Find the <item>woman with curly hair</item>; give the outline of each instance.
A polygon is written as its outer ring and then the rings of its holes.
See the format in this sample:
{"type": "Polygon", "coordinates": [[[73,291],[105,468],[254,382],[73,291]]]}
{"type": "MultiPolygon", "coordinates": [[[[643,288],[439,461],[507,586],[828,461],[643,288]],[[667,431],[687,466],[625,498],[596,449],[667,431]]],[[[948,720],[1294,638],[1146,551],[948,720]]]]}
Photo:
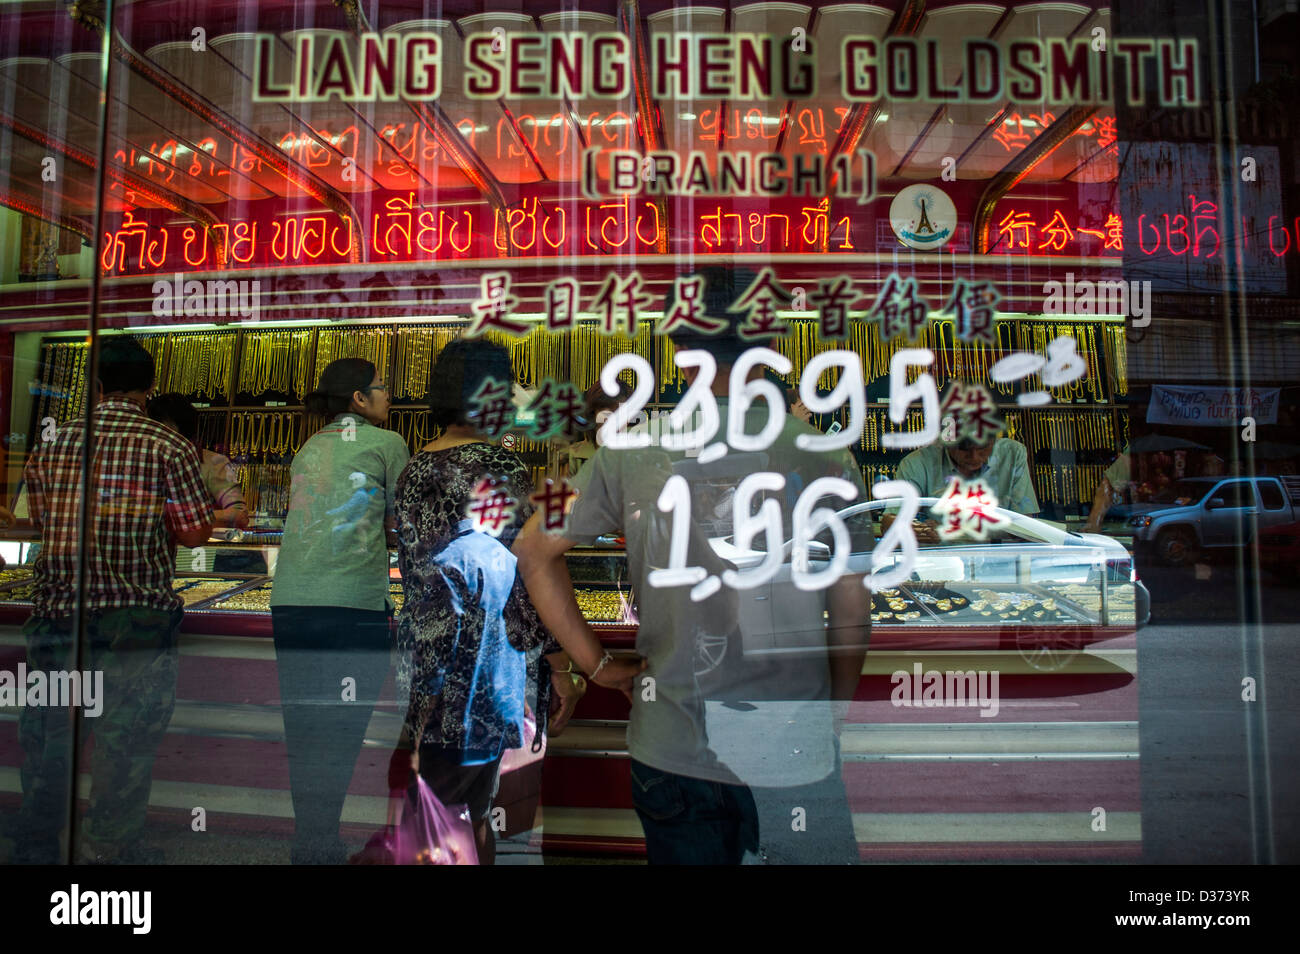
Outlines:
{"type": "MultiPolygon", "coordinates": [[[[412,458],[397,483],[396,510],[404,600],[398,635],[398,688],[410,696],[403,739],[393,757],[393,782],[402,782],[408,759],[444,804],[467,804],[473,819],[480,863],[492,864],[496,845],[488,822],[505,750],[523,746],[529,661],[544,653],[538,669],[537,748],[545,731],[551,689],[557,700],[550,728],[553,735],[563,729],[585,687],[564,650],[541,624],[518,577],[509,547],[532,511],[532,484],[527,466],[513,453],[490,443],[480,428],[473,398],[486,385],[508,395],[514,379],[506,349],[482,339],[457,339],[442,351],[431,374],[428,399],[431,421],[444,431],[412,458]],[[495,496],[503,505],[501,523],[475,512],[475,501],[495,496]]],[[[597,681],[603,685],[618,686],[625,664],[610,663],[597,681]]]]}

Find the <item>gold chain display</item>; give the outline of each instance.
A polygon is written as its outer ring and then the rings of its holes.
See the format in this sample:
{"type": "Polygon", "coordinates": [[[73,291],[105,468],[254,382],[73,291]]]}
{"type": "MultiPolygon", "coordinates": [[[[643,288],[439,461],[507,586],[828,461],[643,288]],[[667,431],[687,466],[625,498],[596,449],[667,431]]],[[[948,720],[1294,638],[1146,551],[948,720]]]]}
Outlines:
{"type": "Polygon", "coordinates": [[[236,336],[235,332],[189,332],[169,336],[165,370],[157,375],[157,389],[161,392],[172,392],[209,399],[230,398],[233,377],[236,336]]]}
{"type": "Polygon", "coordinates": [[[41,394],[38,406],[37,426],[48,417],[53,417],[60,424],[73,419],[84,411],[86,364],[88,352],[88,345],[80,341],[45,344],[42,349],[42,365],[41,394]]]}
{"type": "MultiPolygon", "coordinates": [[[[654,366],[655,339],[658,338],[660,361],[660,393],[667,387],[666,376],[673,382],[680,381],[680,370],[673,366],[671,344],[664,335],[654,336],[652,322],[641,321],[634,336],[603,334],[597,325],[582,323],[575,324],[569,335],[569,380],[583,393],[598,381],[602,369],[611,357],[621,353],[635,353],[654,366]]],[[[631,386],[633,380],[631,372],[625,372],[619,378],[631,386]]]]}
{"type": "MultiPolygon", "coordinates": [[[[1122,322],[1058,321],[1050,317],[997,321],[992,343],[960,340],[949,317],[927,320],[912,339],[880,340],[879,324],[856,317],[849,321],[846,340],[822,340],[816,319],[787,320],[788,334],[774,337],[770,345],[790,360],[793,369],[786,379],[792,386],[800,380],[811,358],[841,347],[858,354],[872,401],[881,401],[892,358],[903,348],[931,349],[936,359],[928,369],[912,367],[908,381],[928,370],[942,392],[953,380],[984,383],[999,398],[1006,436],[1025,444],[1032,459],[1049,450],[1071,453],[1120,450],[1127,444],[1128,416],[1109,402],[1128,394],[1127,341],[1122,322]],[[1015,350],[1044,354],[1049,340],[1068,334],[1088,366],[1086,375],[1064,386],[1044,389],[1039,375],[999,385],[988,379],[992,365],[1015,350]],[[1049,389],[1055,403],[1042,409],[1005,406],[1019,390],[1049,389]]],[[[438,324],[153,333],[137,336],[155,360],[159,389],[236,405],[236,394],[258,398],[280,394],[301,401],[331,360],[359,356],[375,363],[396,402],[422,401],[438,354],[464,330],[461,323],[438,324]]],[[[634,336],[603,334],[597,324],[579,321],[566,334],[535,327],[523,336],[486,335],[507,348],[519,382],[533,388],[547,379],[567,380],[583,391],[597,383],[601,369],[616,354],[634,352],[655,366],[661,394],[684,387],[671,339],[655,333],[652,321],[641,321],[634,336]]],[[[200,439],[205,446],[225,450],[235,463],[250,506],[268,513],[287,505],[287,465],[303,442],[325,422],[298,407],[218,407],[200,408],[200,439]]],[[[87,348],[83,340],[44,342],[38,417],[65,421],[82,411],[87,348]]],[[[922,414],[914,408],[899,427],[879,404],[869,407],[857,444],[868,457],[860,466],[869,481],[894,474],[902,453],[883,448],[882,434],[920,430],[922,414]]],[[[1065,471],[1063,463],[1033,465],[1032,475],[1042,500],[1087,505],[1105,465],[1085,458],[1065,471]]],[[[413,453],[438,435],[419,404],[391,408],[389,424],[413,453]]],[[[554,458],[554,446],[516,434],[516,449],[538,473],[538,454],[554,458]]],[[[823,391],[835,386],[838,368],[829,370],[816,385],[823,391]]]]}
{"type": "Polygon", "coordinates": [[[290,466],[283,463],[253,463],[242,463],[236,467],[236,476],[249,513],[265,513],[275,515],[281,515],[288,511],[290,491],[290,466]]]}
{"type": "MultiPolygon", "coordinates": [[[[820,338],[818,322],[813,320],[792,320],[787,323],[788,333],[773,338],[771,348],[791,360],[792,372],[784,377],[792,388],[800,380],[807,365],[816,355],[845,347],[845,342],[834,339],[820,338]]],[[[838,367],[823,373],[817,384],[820,389],[831,389],[838,383],[838,367]]]]}
{"type": "Polygon", "coordinates": [[[514,337],[494,332],[487,333],[484,337],[507,348],[516,380],[527,387],[537,387],[545,378],[562,379],[562,354],[565,335],[559,332],[549,331],[543,327],[535,327],[528,334],[521,337],[514,337]]]}
{"type": "Polygon", "coordinates": [[[1107,325],[1103,327],[1107,369],[1112,391],[1116,395],[1128,395],[1127,354],[1127,339],[1125,326],[1121,323],[1116,325],[1107,325]]]}
{"type": "Polygon", "coordinates": [[[395,351],[396,361],[390,391],[395,400],[410,399],[421,400],[425,398],[432,368],[444,347],[459,334],[459,327],[432,327],[401,328],[397,329],[395,351]]]}
{"type": "Polygon", "coordinates": [[[289,394],[301,401],[307,390],[313,331],[308,329],[249,332],[244,333],[237,389],[238,393],[260,396],[270,392],[289,394]]]}
{"type": "Polygon", "coordinates": [[[402,436],[412,454],[437,437],[441,430],[430,423],[427,409],[395,409],[390,411],[388,424],[389,428],[402,436]]]}
{"type": "Polygon", "coordinates": [[[313,389],[318,386],[322,373],[331,362],[340,358],[355,357],[367,360],[374,364],[380,376],[386,380],[389,373],[393,339],[392,328],[367,328],[363,329],[321,329],[318,334],[312,384],[313,389]]]}

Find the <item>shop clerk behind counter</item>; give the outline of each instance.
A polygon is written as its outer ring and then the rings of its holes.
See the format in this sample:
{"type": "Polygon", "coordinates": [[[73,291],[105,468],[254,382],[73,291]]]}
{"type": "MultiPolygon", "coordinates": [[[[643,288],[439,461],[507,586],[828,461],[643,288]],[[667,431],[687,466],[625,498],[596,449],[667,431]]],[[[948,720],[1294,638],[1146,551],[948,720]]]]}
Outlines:
{"type": "MultiPolygon", "coordinates": [[[[988,485],[1001,508],[1029,516],[1037,516],[1040,508],[1031,480],[1027,450],[1023,444],[1005,437],[981,445],[968,438],[955,442],[939,441],[908,454],[899,465],[896,478],[912,483],[923,497],[941,497],[955,476],[967,480],[981,479],[988,485]]],[[[919,543],[938,543],[937,522],[929,520],[916,525],[916,536],[919,543]]],[[[893,519],[893,514],[885,514],[881,524],[887,528],[893,519]]]]}

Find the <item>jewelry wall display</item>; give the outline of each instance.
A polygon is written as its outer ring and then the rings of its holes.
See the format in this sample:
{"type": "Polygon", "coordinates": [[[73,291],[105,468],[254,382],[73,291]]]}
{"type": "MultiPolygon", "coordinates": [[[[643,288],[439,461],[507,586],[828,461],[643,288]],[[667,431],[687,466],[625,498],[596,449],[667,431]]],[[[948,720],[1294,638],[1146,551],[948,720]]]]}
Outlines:
{"type": "Polygon", "coordinates": [[[199,409],[198,418],[198,443],[203,447],[219,453],[226,453],[227,443],[227,414],[224,408],[218,409],[199,409]]]}
{"type": "Polygon", "coordinates": [[[1124,324],[1104,325],[1102,331],[1105,348],[1107,373],[1113,395],[1127,395],[1129,390],[1127,366],[1127,339],[1124,324]]]}
{"type": "Polygon", "coordinates": [[[306,414],[304,431],[308,438],[324,427],[329,420],[326,416],[318,414],[306,414]]]}
{"type": "MultiPolygon", "coordinates": [[[[919,329],[919,336],[913,340],[895,337],[885,341],[881,341],[879,325],[873,322],[854,320],[849,323],[848,345],[861,359],[866,382],[870,383],[886,377],[889,373],[890,362],[897,351],[906,348],[923,348],[935,350],[937,336],[934,328],[943,322],[928,323],[919,329]]],[[[937,370],[932,367],[930,373],[938,375],[937,370]]],[[[936,353],[936,361],[941,360],[936,353]]]]}
{"type": "Polygon", "coordinates": [[[396,337],[395,354],[396,360],[391,387],[391,394],[394,400],[412,399],[421,402],[426,396],[431,372],[439,354],[448,343],[458,336],[460,328],[450,326],[440,327],[429,326],[413,328],[399,328],[396,337]]]}
{"type": "MultiPolygon", "coordinates": [[[[1128,446],[1128,413],[1107,405],[1118,395],[1128,395],[1127,341],[1122,323],[1041,318],[997,321],[994,344],[959,340],[950,318],[926,320],[915,339],[881,341],[878,324],[858,317],[849,321],[847,341],[823,340],[816,319],[787,320],[788,334],[774,337],[771,346],[791,361],[790,385],[797,383],[813,356],[840,347],[859,354],[866,382],[888,381],[890,360],[902,348],[929,348],[936,357],[931,367],[911,369],[909,380],[926,370],[942,392],[952,380],[983,383],[998,397],[1005,435],[1026,445],[1031,457],[1047,460],[1044,451],[1108,453],[1082,457],[1088,463],[1035,465],[1032,474],[1042,500],[1070,505],[1089,503],[1110,456],[1128,446]],[[1000,386],[989,379],[991,365],[1015,350],[1044,354],[1048,341],[1069,334],[1089,366],[1086,376],[1052,391],[1054,404],[1030,409],[1011,406],[1015,392],[1042,386],[1037,376],[1000,386]]],[[[331,360],[352,355],[373,361],[389,384],[394,400],[422,401],[438,353],[461,333],[464,325],[450,321],[436,324],[150,333],[136,336],[155,359],[159,391],[176,391],[200,398],[279,395],[301,400],[331,360]]],[[[509,350],[518,381],[533,388],[546,379],[567,380],[584,391],[597,382],[602,368],[614,355],[631,351],[656,364],[660,388],[669,392],[684,386],[669,338],[654,334],[655,322],[641,321],[634,337],[602,335],[597,324],[581,321],[565,334],[537,327],[522,338],[488,333],[509,350]]],[[[302,408],[200,408],[200,438],[205,446],[222,450],[243,466],[249,492],[274,502],[279,471],[247,471],[249,466],[282,466],[326,420],[305,414],[302,408]],[[272,481],[261,491],[263,476],[272,481]]],[[[39,416],[65,421],[81,412],[87,352],[83,341],[69,340],[42,344],[42,390],[38,402],[39,416]]],[[[919,430],[922,413],[914,408],[900,427],[894,424],[881,404],[870,405],[858,444],[872,461],[861,466],[869,483],[893,475],[904,453],[883,450],[881,434],[919,430]]],[[[413,454],[438,435],[423,407],[407,405],[391,410],[388,426],[401,435],[413,454]]],[[[533,468],[541,455],[556,456],[556,445],[517,436],[516,448],[533,468]]],[[[836,385],[834,368],[817,385],[824,391],[836,385]]]]}
{"type": "Polygon", "coordinates": [[[1102,465],[1083,465],[1078,467],[1079,481],[1079,504],[1090,505],[1097,488],[1105,474],[1106,466],[1102,465]]]}
{"type": "Polygon", "coordinates": [[[284,456],[296,451],[299,445],[300,413],[295,411],[268,410],[264,411],[243,411],[233,412],[230,417],[230,435],[229,444],[231,457],[250,458],[263,455],[284,456]]]}
{"type": "MultiPolygon", "coordinates": [[[[818,354],[843,348],[844,343],[834,339],[825,339],[820,336],[819,322],[813,320],[792,320],[787,322],[788,333],[772,338],[771,348],[791,360],[792,371],[784,377],[790,387],[797,387],[809,362],[818,354]]],[[[838,383],[839,371],[837,367],[823,373],[817,385],[820,389],[829,390],[838,383]]]]}
{"type": "Polygon", "coordinates": [[[257,397],[272,392],[292,395],[301,401],[307,392],[313,333],[312,329],[245,332],[239,370],[237,392],[257,397]]]}
{"type": "Polygon", "coordinates": [[[889,418],[888,409],[867,408],[866,421],[859,443],[864,451],[881,451],[880,439],[883,434],[921,431],[923,425],[923,412],[919,410],[910,410],[901,426],[895,423],[889,418]]]}
{"type": "Polygon", "coordinates": [[[1090,505],[1094,494],[1107,469],[1105,465],[1058,465],[1040,464],[1033,467],[1035,488],[1040,502],[1057,503],[1068,509],[1074,509],[1081,513],[1090,505]]]}
{"type": "Polygon", "coordinates": [[[676,349],[667,335],[656,336],[658,359],[658,382],[660,394],[673,390],[680,390],[686,388],[685,377],[681,369],[676,366],[674,359],[676,349]]]}
{"type": "Polygon", "coordinates": [[[893,479],[897,469],[895,465],[883,464],[868,464],[861,467],[864,482],[869,490],[870,486],[882,480],[893,479]]]}
{"type": "Polygon", "coordinates": [[[1001,415],[1005,425],[1006,436],[1011,439],[1024,443],[1022,436],[1023,434],[1023,416],[1021,411],[1003,411],[1001,415]]]}
{"type": "Polygon", "coordinates": [[[391,409],[387,427],[402,436],[412,454],[418,452],[423,446],[436,438],[442,431],[430,422],[427,409],[391,409]]]}
{"type": "Polygon", "coordinates": [[[167,355],[169,344],[169,336],[164,334],[136,335],[138,341],[154,360],[155,378],[161,382],[164,378],[167,365],[167,355]]]}
{"type": "Polygon", "coordinates": [[[53,417],[61,424],[73,419],[84,411],[86,364],[88,346],[82,342],[63,342],[44,345],[42,351],[41,395],[38,407],[38,424],[47,417],[53,417]]]}
{"type": "Polygon", "coordinates": [[[170,335],[165,372],[157,376],[159,392],[174,392],[193,397],[212,399],[230,397],[233,377],[236,336],[235,332],[194,332],[170,335]]]}
{"type": "Polygon", "coordinates": [[[326,367],[334,360],[351,357],[362,358],[374,364],[379,374],[386,379],[389,373],[393,339],[392,328],[375,328],[358,329],[323,328],[318,332],[312,384],[312,389],[316,388],[326,367]]]}
{"type": "MultiPolygon", "coordinates": [[[[653,366],[656,343],[652,321],[640,321],[634,336],[602,334],[598,325],[584,322],[576,323],[569,334],[568,347],[569,371],[568,378],[580,392],[584,392],[598,382],[601,370],[615,354],[634,353],[644,358],[653,366]]],[[[670,351],[667,364],[660,363],[660,390],[665,388],[664,367],[674,372],[673,379],[677,379],[678,369],[672,364],[670,351]]],[[[629,385],[633,385],[634,377],[631,372],[624,372],[619,378],[629,385]]],[[[660,354],[667,341],[667,336],[658,336],[660,354]]],[[[557,364],[555,378],[563,379],[562,371],[557,364]]]]}
{"type": "Polygon", "coordinates": [[[260,513],[282,517],[288,510],[290,498],[291,472],[287,462],[255,462],[243,461],[236,465],[236,477],[249,513],[260,513]]]}
{"type": "MultiPolygon", "coordinates": [[[[1107,390],[1103,387],[1103,378],[1098,347],[1098,329],[1095,323],[1084,325],[1075,325],[1076,340],[1080,345],[1080,350],[1088,362],[1088,369],[1084,379],[1086,383],[1089,396],[1094,403],[1105,403],[1107,390]]],[[[1114,394],[1114,389],[1110,388],[1110,393],[1114,394]]]]}
{"type": "MultiPolygon", "coordinates": [[[[1076,351],[1087,363],[1088,369],[1085,375],[1062,386],[1045,389],[1038,374],[1030,376],[1023,381],[993,385],[998,392],[1008,395],[1014,393],[1018,383],[1026,390],[1048,390],[1057,402],[1071,404],[1087,398],[1097,403],[1108,403],[1116,391],[1116,387],[1106,388],[1103,383],[1112,380],[1116,365],[1109,352],[1109,325],[1100,325],[1100,337],[1098,323],[1076,324],[1038,320],[997,323],[998,351],[1005,354],[1005,349],[1032,352],[1045,356],[1047,343],[1064,335],[1074,338],[1076,351]],[[1103,350],[1107,352],[1107,359],[1103,366],[1101,355],[1103,350]]],[[[1127,376],[1123,388],[1119,393],[1127,393],[1127,376]]]]}
{"type": "Polygon", "coordinates": [[[540,442],[520,435],[516,435],[515,442],[515,452],[521,454],[546,453],[549,447],[549,442],[540,442]]]}
{"type": "MultiPolygon", "coordinates": [[[[493,332],[487,333],[484,337],[507,348],[516,380],[527,387],[537,387],[545,378],[562,379],[563,353],[566,335],[538,326],[526,335],[517,337],[493,332]]],[[[620,336],[606,336],[611,343],[628,340],[620,336]]],[[[570,334],[579,335],[577,326],[570,334]]],[[[603,361],[595,370],[598,376],[603,361]]]]}
{"type": "Polygon", "coordinates": [[[1028,436],[1035,447],[1068,451],[1085,450],[1112,450],[1117,449],[1112,412],[1108,410],[1039,410],[1030,417],[1028,436]]]}
{"type": "Polygon", "coordinates": [[[1059,488],[1056,482],[1056,469],[1052,465],[1040,465],[1034,466],[1036,491],[1041,502],[1058,502],[1060,498],[1059,488]]]}

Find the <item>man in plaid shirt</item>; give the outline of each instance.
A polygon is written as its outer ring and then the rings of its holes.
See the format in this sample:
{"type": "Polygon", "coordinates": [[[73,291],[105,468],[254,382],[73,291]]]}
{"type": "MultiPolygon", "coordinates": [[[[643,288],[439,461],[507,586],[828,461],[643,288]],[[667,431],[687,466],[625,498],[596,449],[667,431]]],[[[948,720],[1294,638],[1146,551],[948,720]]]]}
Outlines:
{"type": "MultiPolygon", "coordinates": [[[[35,612],[25,626],[28,669],[51,671],[71,669],[78,610],[87,613],[87,636],[83,666],[104,673],[103,713],[81,724],[95,733],[89,810],[83,822],[82,861],[135,862],[149,859],[139,845],[149,800],[153,761],[174,709],[177,672],[176,634],[184,604],[172,588],[175,546],[200,547],[211,533],[212,513],[194,445],[146,416],[144,407],[154,383],[153,359],[136,340],[124,336],[107,339],[100,348],[98,403],[95,408],[90,523],[81,533],[79,480],[84,447],[84,423],[70,422],[30,457],[25,472],[33,520],[43,527],[43,544],[35,569],[35,612]],[[82,546],[89,550],[85,603],[78,606],[77,573],[82,546]]],[[[22,772],[23,796],[15,861],[57,862],[58,834],[66,818],[72,741],[66,710],[28,706],[21,710],[19,732],[26,759],[22,772]]]]}

